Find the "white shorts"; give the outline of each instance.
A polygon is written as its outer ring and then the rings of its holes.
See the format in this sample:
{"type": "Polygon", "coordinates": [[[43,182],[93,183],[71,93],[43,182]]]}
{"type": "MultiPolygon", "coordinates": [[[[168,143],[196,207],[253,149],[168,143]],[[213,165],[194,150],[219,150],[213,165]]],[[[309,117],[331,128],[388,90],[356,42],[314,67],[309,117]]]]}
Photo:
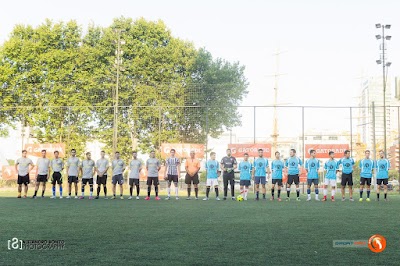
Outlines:
{"type": "Polygon", "coordinates": [[[329,185],[333,187],[333,186],[336,187],[337,185],[336,179],[331,179],[325,178],[325,180],[324,184],[328,186],[329,185]]]}
{"type": "Polygon", "coordinates": [[[213,186],[217,186],[219,185],[218,180],[219,179],[207,179],[206,184],[206,186],[213,187],[213,186]]]}

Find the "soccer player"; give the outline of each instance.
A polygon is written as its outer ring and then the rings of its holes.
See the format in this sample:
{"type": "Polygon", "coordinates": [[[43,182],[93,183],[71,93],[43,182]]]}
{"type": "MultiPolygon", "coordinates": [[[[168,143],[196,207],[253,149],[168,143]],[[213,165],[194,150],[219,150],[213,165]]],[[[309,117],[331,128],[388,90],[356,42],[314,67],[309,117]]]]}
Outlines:
{"type": "Polygon", "coordinates": [[[275,160],[273,160],[271,164],[272,172],[272,185],[271,192],[272,198],[271,196],[270,200],[274,200],[275,185],[277,184],[278,188],[278,201],[281,201],[281,196],[280,198],[282,183],[282,169],[284,168],[284,164],[281,160],[280,158],[280,154],[277,150],[275,153],[275,160]]]}
{"type": "Polygon", "coordinates": [[[318,196],[319,192],[318,185],[319,178],[318,177],[318,172],[320,165],[319,160],[315,158],[316,154],[316,151],[312,149],[311,151],[310,149],[310,154],[311,158],[307,160],[305,165],[307,173],[307,201],[311,201],[311,185],[314,184],[315,194],[315,200],[319,202],[319,198],[318,196]]]}
{"type": "Polygon", "coordinates": [[[136,187],[136,199],[139,200],[140,187],[139,180],[140,172],[142,169],[142,162],[137,157],[137,153],[138,152],[134,151],[132,152],[133,158],[130,162],[129,166],[130,166],[129,182],[130,190],[130,195],[129,200],[133,198],[133,189],[135,185],[136,187]]]}
{"type": "Polygon", "coordinates": [[[35,176],[37,177],[37,180],[34,194],[32,198],[36,198],[37,196],[37,192],[41,182],[42,184],[42,198],[44,198],[44,196],[46,185],[50,171],[50,161],[46,156],[47,153],[46,150],[42,150],[41,152],[42,158],[37,159],[37,167],[35,176]]]}
{"type": "Polygon", "coordinates": [[[238,167],[240,172],[240,192],[243,196],[244,194],[244,200],[247,200],[248,191],[250,184],[251,176],[252,170],[253,172],[252,165],[248,160],[249,156],[248,153],[245,153],[244,156],[244,161],[240,162],[238,167]]]}
{"type": "Polygon", "coordinates": [[[262,187],[263,198],[265,201],[266,197],[266,177],[267,171],[269,175],[271,173],[270,172],[268,160],[263,157],[263,149],[258,149],[258,156],[259,156],[254,162],[254,167],[252,171],[252,177],[253,177],[256,188],[256,200],[259,200],[259,186],[261,183],[262,187]]]}
{"type": "Polygon", "coordinates": [[[170,199],[171,190],[171,186],[172,182],[174,183],[176,200],[178,200],[179,199],[178,194],[178,183],[180,172],[180,162],[179,158],[176,158],[175,155],[176,152],[175,149],[171,149],[170,152],[170,157],[166,159],[166,165],[164,173],[164,177],[167,182],[168,187],[167,188],[167,192],[168,194],[166,200],[170,199]]]}
{"type": "Polygon", "coordinates": [[[190,158],[187,159],[185,163],[186,176],[185,177],[185,182],[187,185],[187,191],[188,195],[187,200],[190,200],[191,191],[191,187],[192,183],[193,183],[195,194],[195,198],[197,201],[198,197],[198,190],[199,178],[198,173],[200,169],[200,162],[195,157],[195,151],[190,151],[190,158]]]}
{"type": "Polygon", "coordinates": [[[15,170],[17,171],[18,175],[17,183],[18,185],[18,198],[21,198],[22,187],[22,183],[24,186],[24,196],[22,197],[26,198],[27,197],[28,185],[30,182],[29,177],[29,173],[33,168],[34,167],[33,163],[31,159],[27,158],[27,151],[23,149],[22,153],[22,157],[18,159],[17,160],[15,164],[15,170]]]}
{"type": "Polygon", "coordinates": [[[123,183],[124,185],[123,173],[126,167],[125,162],[121,159],[120,158],[120,154],[117,150],[117,152],[115,152],[115,158],[112,162],[112,183],[113,187],[112,189],[113,193],[113,197],[110,199],[116,199],[116,184],[118,183],[120,186],[120,199],[123,200],[123,183]]]}
{"type": "Polygon", "coordinates": [[[67,199],[71,199],[71,191],[72,183],[76,184],[75,185],[75,198],[78,198],[78,186],[79,172],[80,162],[79,158],[76,157],[76,150],[72,148],[71,152],[71,156],[67,161],[67,165],[66,169],[68,177],[68,194],[67,199]]]}
{"type": "Polygon", "coordinates": [[[95,171],[97,174],[97,195],[95,199],[99,199],[99,197],[101,189],[101,185],[103,185],[104,197],[104,199],[108,199],[107,196],[107,172],[109,168],[109,163],[108,159],[105,158],[105,151],[101,151],[101,158],[96,161],[96,166],[95,171]]]}
{"type": "Polygon", "coordinates": [[[352,178],[353,168],[355,163],[353,159],[353,158],[350,157],[350,152],[351,151],[347,150],[344,153],[344,157],[338,161],[338,166],[342,165],[342,176],[341,187],[342,201],[345,201],[345,189],[347,184],[349,187],[349,193],[350,201],[354,201],[353,197],[353,192],[352,188],[353,184],[353,176],[352,178]]]}
{"type": "Polygon", "coordinates": [[[359,201],[362,202],[363,200],[363,193],[364,185],[368,186],[367,187],[367,196],[366,201],[370,202],[370,191],[371,181],[373,173],[373,169],[375,168],[375,164],[373,160],[370,159],[370,151],[366,149],[365,154],[365,158],[360,161],[359,163],[359,167],[361,171],[360,174],[360,197],[359,201]]]}
{"type": "Polygon", "coordinates": [[[61,173],[64,167],[64,163],[62,159],[60,158],[59,157],[59,151],[54,151],[54,158],[51,162],[51,167],[53,172],[52,175],[52,182],[51,180],[52,186],[52,194],[51,198],[54,199],[56,198],[56,182],[59,186],[59,190],[60,198],[61,200],[63,198],[62,194],[63,190],[62,185],[62,173],[61,173]]]}
{"type": "Polygon", "coordinates": [[[216,200],[220,201],[219,196],[219,192],[218,185],[219,187],[218,180],[218,174],[219,164],[217,160],[215,159],[216,157],[216,153],[211,151],[210,155],[210,159],[207,161],[205,166],[207,179],[206,182],[206,197],[202,200],[209,200],[209,195],[211,187],[214,187],[216,195],[216,200]]]}
{"type": "Polygon", "coordinates": [[[223,172],[224,193],[224,198],[222,199],[227,200],[228,183],[230,183],[231,193],[232,200],[235,200],[234,192],[235,180],[234,171],[237,167],[237,163],[236,158],[231,155],[231,149],[227,149],[226,152],[227,156],[223,157],[221,161],[221,169],[223,172]]]}
{"type": "Polygon", "coordinates": [[[90,189],[90,193],[89,200],[93,199],[93,178],[94,174],[95,164],[94,160],[91,159],[91,153],[87,151],[86,155],[86,159],[82,161],[81,166],[82,179],[81,190],[82,195],[81,195],[80,199],[84,199],[84,195],[85,187],[89,182],[90,189]]]}
{"type": "Polygon", "coordinates": [[[383,183],[384,189],[384,200],[387,201],[387,194],[388,176],[388,172],[390,168],[390,161],[385,158],[385,154],[383,150],[379,151],[380,158],[381,159],[377,160],[376,167],[377,174],[376,172],[377,186],[377,201],[381,200],[380,199],[380,187],[383,183]]]}
{"type": "Polygon", "coordinates": [[[299,177],[300,169],[303,164],[301,160],[301,159],[296,156],[296,150],[291,148],[290,152],[290,156],[287,160],[285,164],[285,166],[288,170],[287,192],[287,197],[286,201],[290,201],[290,198],[291,186],[295,182],[297,198],[296,199],[297,201],[301,201],[300,200],[299,177]]]}
{"type": "Polygon", "coordinates": [[[144,200],[150,200],[151,186],[153,183],[155,191],[155,196],[156,194],[155,200],[160,200],[159,196],[158,195],[159,175],[159,170],[161,169],[161,165],[160,161],[156,158],[155,157],[155,152],[154,150],[150,152],[150,158],[146,161],[147,177],[147,196],[144,200]]]}
{"type": "Polygon", "coordinates": [[[324,163],[324,168],[326,171],[325,181],[324,186],[324,197],[322,201],[327,201],[327,193],[328,185],[332,186],[331,187],[331,201],[335,202],[336,182],[336,174],[338,170],[338,164],[336,160],[335,159],[335,153],[332,151],[330,151],[329,154],[330,159],[324,163]]]}

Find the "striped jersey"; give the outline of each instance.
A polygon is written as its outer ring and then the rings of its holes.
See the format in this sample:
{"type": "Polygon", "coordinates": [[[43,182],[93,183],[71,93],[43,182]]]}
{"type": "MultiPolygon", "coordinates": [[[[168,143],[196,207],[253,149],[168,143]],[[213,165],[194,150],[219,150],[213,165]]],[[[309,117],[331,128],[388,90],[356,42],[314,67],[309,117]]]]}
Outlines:
{"type": "Polygon", "coordinates": [[[180,161],[178,158],[174,157],[171,157],[166,159],[167,172],[168,175],[178,175],[178,170],[179,172],[178,166],[180,165],[180,161]]]}

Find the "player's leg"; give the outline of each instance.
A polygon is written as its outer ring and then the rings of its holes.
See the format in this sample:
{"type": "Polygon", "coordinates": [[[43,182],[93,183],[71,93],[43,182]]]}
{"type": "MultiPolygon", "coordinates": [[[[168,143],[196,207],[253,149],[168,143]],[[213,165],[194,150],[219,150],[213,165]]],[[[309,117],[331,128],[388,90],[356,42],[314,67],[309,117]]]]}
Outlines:
{"type": "Polygon", "coordinates": [[[52,194],[51,198],[53,199],[56,198],[56,180],[55,173],[53,173],[52,176],[51,180],[52,188],[52,194]]]}
{"type": "Polygon", "coordinates": [[[364,186],[366,182],[366,179],[362,177],[360,177],[360,186],[359,191],[360,197],[359,201],[362,201],[363,199],[363,194],[364,186]]]}
{"type": "Polygon", "coordinates": [[[169,200],[170,199],[171,189],[172,179],[171,175],[167,175],[167,198],[165,199],[169,200]]]}
{"type": "Polygon", "coordinates": [[[48,178],[47,174],[44,178],[42,185],[42,199],[44,196],[46,188],[46,184],[48,180],[48,178]]]}
{"type": "Polygon", "coordinates": [[[377,179],[376,181],[377,191],[376,193],[377,197],[377,201],[381,200],[380,199],[380,190],[382,182],[381,180],[383,179],[377,179]]]}
{"type": "Polygon", "coordinates": [[[146,196],[145,200],[149,200],[150,198],[151,191],[152,179],[149,177],[147,177],[147,183],[146,181],[147,189],[147,198],[146,196]]]}
{"type": "Polygon", "coordinates": [[[272,179],[271,184],[271,197],[270,199],[271,201],[274,200],[275,196],[275,186],[277,182],[277,179],[272,179]]]}
{"type": "Polygon", "coordinates": [[[75,185],[75,198],[77,198],[78,192],[78,177],[75,177],[75,183],[74,181],[75,185]]]}
{"type": "Polygon", "coordinates": [[[245,180],[240,180],[240,194],[243,195],[244,195],[244,182],[243,181],[245,180]]]}
{"type": "Polygon", "coordinates": [[[230,185],[231,191],[231,196],[232,200],[235,200],[235,182],[234,173],[232,170],[232,172],[228,174],[230,175],[229,178],[230,185]]]}
{"type": "Polygon", "coordinates": [[[215,179],[214,186],[216,196],[216,200],[220,201],[218,200],[220,200],[219,195],[219,187],[217,179],[216,181],[215,179]]]}
{"type": "Polygon", "coordinates": [[[22,186],[22,177],[18,175],[18,181],[17,179],[18,189],[18,194],[17,198],[21,198],[22,186]]]}
{"type": "Polygon", "coordinates": [[[295,175],[294,180],[296,188],[296,196],[297,196],[296,200],[299,201],[300,201],[300,195],[299,180],[299,175],[297,175],[299,174],[295,175]]]}
{"type": "Polygon", "coordinates": [[[345,201],[345,190],[347,181],[347,177],[342,174],[341,187],[342,201],[345,201]]]}
{"type": "Polygon", "coordinates": [[[129,191],[130,195],[128,199],[132,199],[133,197],[133,193],[134,179],[130,178],[129,179],[129,191]]]}
{"type": "Polygon", "coordinates": [[[282,179],[278,179],[277,184],[278,182],[278,201],[281,201],[281,195],[282,183],[282,179]]]}
{"type": "Polygon", "coordinates": [[[263,177],[261,180],[262,190],[263,198],[265,201],[266,197],[266,177],[263,177]]]}
{"type": "Polygon", "coordinates": [[[195,199],[198,199],[198,183],[195,183],[195,179],[193,179],[193,185],[195,193],[195,199]]]}
{"type": "Polygon", "coordinates": [[[93,178],[90,178],[89,181],[90,194],[89,199],[93,199],[93,178]]]}
{"type": "Polygon", "coordinates": [[[368,178],[367,181],[367,201],[370,201],[370,192],[371,182],[371,178],[368,178]]]}
{"type": "Polygon", "coordinates": [[[287,194],[287,201],[291,200],[290,199],[291,186],[293,182],[293,177],[292,175],[288,175],[288,178],[286,186],[287,194]]]}
{"type": "Polygon", "coordinates": [[[383,183],[384,181],[384,200],[387,201],[388,200],[387,197],[387,189],[388,185],[387,187],[388,183],[388,179],[384,179],[383,183]]]}
{"type": "Polygon", "coordinates": [[[256,196],[256,200],[259,200],[259,187],[261,182],[260,177],[256,176],[255,179],[255,184],[256,196]]]}
{"type": "Polygon", "coordinates": [[[207,200],[209,199],[209,195],[211,187],[210,181],[208,178],[206,182],[207,183],[206,186],[206,197],[202,200],[207,200]]]}
{"type": "Polygon", "coordinates": [[[177,176],[173,176],[173,181],[175,189],[175,194],[177,201],[179,198],[179,190],[178,183],[179,179],[178,181],[178,176],[176,175],[177,176]]]}
{"type": "Polygon", "coordinates": [[[224,199],[225,201],[227,197],[228,185],[228,177],[227,173],[224,172],[223,174],[223,178],[224,192],[224,199]]]}
{"type": "Polygon", "coordinates": [[[352,174],[350,174],[348,185],[349,185],[349,193],[350,201],[354,201],[353,196],[353,181],[352,174]]]}
{"type": "Polygon", "coordinates": [[[36,198],[37,196],[37,192],[39,188],[41,181],[40,175],[38,175],[36,179],[35,189],[34,192],[34,196],[33,194],[32,198],[36,198]]]}
{"type": "Polygon", "coordinates": [[[154,177],[153,180],[155,191],[155,195],[156,195],[155,199],[158,200],[160,200],[159,195],[159,181],[158,177],[154,177]]]}
{"type": "Polygon", "coordinates": [[[110,199],[116,199],[116,190],[117,178],[118,177],[114,176],[112,178],[112,189],[113,197],[110,199]]]}
{"type": "MultiPolygon", "coordinates": [[[[62,184],[63,182],[61,173],[58,173],[58,179],[56,180],[58,185],[59,185],[59,194],[61,200],[63,197],[63,188],[62,184]]],[[[55,193],[54,194],[55,196],[55,193]]]]}
{"type": "Polygon", "coordinates": [[[307,201],[311,201],[311,189],[312,179],[307,179],[307,201]]]}
{"type": "Polygon", "coordinates": [[[120,186],[119,185],[120,189],[120,199],[124,199],[123,196],[123,187],[124,181],[122,173],[120,176],[119,174],[118,181],[118,182],[120,186]]]}
{"type": "Polygon", "coordinates": [[[70,198],[71,197],[72,183],[72,177],[70,176],[68,176],[68,194],[67,198],[70,198]]]}
{"type": "Polygon", "coordinates": [[[139,179],[135,179],[136,192],[137,196],[136,194],[136,199],[139,199],[140,189],[140,181],[139,179]]]}
{"type": "Polygon", "coordinates": [[[244,200],[248,200],[247,199],[249,188],[249,184],[247,184],[251,181],[248,180],[248,183],[246,180],[244,195],[244,200]]]}
{"type": "Polygon", "coordinates": [[[319,181],[317,177],[315,180],[314,178],[314,182],[315,196],[315,200],[318,201],[319,201],[319,184],[318,180],[319,181]]]}
{"type": "Polygon", "coordinates": [[[80,199],[84,199],[84,195],[85,187],[87,183],[87,179],[83,179],[82,177],[81,184],[81,195],[80,199]]]}
{"type": "Polygon", "coordinates": [[[102,182],[101,177],[97,176],[97,189],[96,193],[97,191],[96,199],[99,199],[99,197],[101,189],[102,182]]]}

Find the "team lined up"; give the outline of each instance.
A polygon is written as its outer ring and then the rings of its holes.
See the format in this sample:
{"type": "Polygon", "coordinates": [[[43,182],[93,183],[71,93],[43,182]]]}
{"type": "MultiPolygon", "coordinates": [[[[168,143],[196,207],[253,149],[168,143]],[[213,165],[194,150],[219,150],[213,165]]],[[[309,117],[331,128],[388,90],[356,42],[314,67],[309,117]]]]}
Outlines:
{"type": "MultiPolygon", "coordinates": [[[[272,176],[271,200],[275,200],[275,190],[277,186],[277,200],[281,202],[281,196],[283,169],[287,169],[288,178],[286,185],[287,201],[290,200],[291,187],[294,182],[296,190],[296,200],[300,202],[299,174],[303,164],[302,160],[296,156],[296,151],[291,149],[290,156],[285,162],[281,160],[279,151],[275,153],[275,158],[269,167],[268,159],[264,158],[262,149],[258,149],[258,157],[251,164],[248,153],[244,155],[244,160],[238,164],[236,158],[232,156],[230,148],[224,158],[218,163],[215,152],[210,152],[210,159],[205,162],[206,178],[206,197],[202,200],[208,200],[211,188],[214,188],[217,200],[219,200],[219,173],[222,172],[224,200],[228,197],[228,183],[231,188],[231,199],[235,201],[235,169],[240,171],[240,193],[246,201],[251,180],[254,180],[256,192],[256,200],[260,199],[259,193],[261,184],[262,199],[266,200],[266,190],[267,176],[272,176]]],[[[107,172],[110,166],[112,170],[112,199],[116,199],[116,185],[120,186],[119,197],[123,199],[123,186],[124,182],[123,173],[127,167],[125,163],[120,157],[119,151],[115,153],[110,165],[109,160],[105,158],[105,152],[101,151],[101,158],[95,162],[91,157],[91,152],[86,153],[86,158],[81,161],[76,155],[76,150],[72,149],[71,154],[66,163],[66,171],[68,178],[68,194],[67,198],[71,198],[73,184],[75,191],[75,198],[78,198],[78,183],[81,178],[81,199],[85,198],[85,186],[89,183],[89,199],[93,198],[94,183],[93,176],[97,176],[97,200],[100,196],[101,186],[103,186],[104,195],[107,200],[107,172]]],[[[341,170],[341,185],[342,201],[345,201],[345,186],[349,187],[350,201],[354,201],[353,196],[353,171],[355,162],[350,156],[350,151],[346,150],[342,159],[336,161],[334,152],[329,152],[330,159],[323,165],[326,172],[323,193],[323,201],[327,200],[328,187],[331,186],[331,200],[335,201],[336,183],[336,174],[341,170]]],[[[136,188],[136,199],[139,199],[140,189],[139,177],[142,170],[146,166],[147,174],[147,196],[144,200],[150,200],[151,188],[154,187],[156,200],[160,200],[158,193],[159,179],[159,172],[161,168],[161,161],[155,157],[155,151],[150,152],[150,157],[144,165],[141,160],[137,158],[137,152],[134,151],[128,167],[130,171],[129,175],[130,199],[133,199],[133,189],[136,188]]],[[[366,150],[364,159],[359,162],[360,172],[360,201],[363,201],[363,190],[365,185],[367,189],[367,201],[370,201],[370,189],[372,177],[375,171],[378,186],[377,201],[380,195],[380,185],[384,184],[384,198],[387,199],[388,171],[391,163],[385,158],[384,152],[380,151],[380,159],[375,162],[370,157],[370,152],[366,150]]],[[[57,151],[54,152],[54,159],[48,160],[46,150],[42,150],[42,157],[37,160],[36,176],[37,180],[33,198],[36,198],[41,183],[42,185],[42,197],[44,197],[46,183],[51,172],[52,194],[51,198],[56,198],[56,184],[59,184],[59,197],[63,198],[62,175],[64,164],[57,151]]],[[[166,159],[166,165],[163,175],[167,183],[167,200],[171,199],[171,184],[175,184],[175,196],[178,200],[178,184],[181,162],[175,155],[175,150],[171,148],[170,157],[166,159]]],[[[311,188],[314,184],[315,200],[319,201],[319,184],[318,171],[320,167],[320,163],[316,156],[315,150],[310,150],[310,157],[304,166],[307,172],[307,201],[311,201],[311,188]]],[[[185,163],[187,191],[187,199],[191,199],[191,189],[193,184],[196,199],[198,199],[198,192],[200,161],[196,159],[195,152],[191,151],[185,163]]],[[[27,197],[29,174],[32,170],[34,165],[31,159],[27,158],[27,151],[23,150],[22,157],[16,161],[15,167],[18,173],[18,198],[21,198],[22,186],[25,185],[24,197],[27,197]]]]}

